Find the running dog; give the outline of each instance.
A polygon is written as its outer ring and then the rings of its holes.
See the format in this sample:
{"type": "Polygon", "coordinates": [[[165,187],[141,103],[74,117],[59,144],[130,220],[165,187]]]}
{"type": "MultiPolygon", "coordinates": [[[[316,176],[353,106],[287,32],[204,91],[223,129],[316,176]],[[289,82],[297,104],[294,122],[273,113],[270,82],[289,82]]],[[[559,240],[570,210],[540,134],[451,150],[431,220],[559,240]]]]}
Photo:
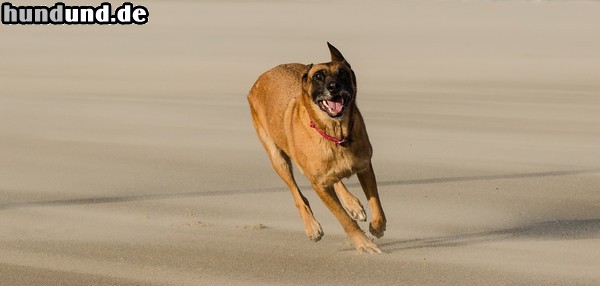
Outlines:
{"type": "Polygon", "coordinates": [[[305,65],[296,63],[279,65],[261,75],[250,90],[248,97],[253,123],[260,141],[265,148],[275,170],[291,191],[293,198],[303,220],[307,236],[314,241],[320,240],[323,235],[323,230],[315,218],[308,202],[299,189],[292,173],[292,160],[310,181],[319,197],[340,223],[358,251],[362,253],[381,253],[380,248],[366,236],[355,220],[366,221],[366,213],[360,201],[349,192],[341,180],[356,173],[373,214],[369,227],[370,233],[379,238],[383,236],[386,226],[386,219],[379,197],[376,180],[371,161],[372,149],[363,119],[356,105],[356,79],[354,71],[339,50],[327,42],[332,60],[326,63],[305,65]]]}

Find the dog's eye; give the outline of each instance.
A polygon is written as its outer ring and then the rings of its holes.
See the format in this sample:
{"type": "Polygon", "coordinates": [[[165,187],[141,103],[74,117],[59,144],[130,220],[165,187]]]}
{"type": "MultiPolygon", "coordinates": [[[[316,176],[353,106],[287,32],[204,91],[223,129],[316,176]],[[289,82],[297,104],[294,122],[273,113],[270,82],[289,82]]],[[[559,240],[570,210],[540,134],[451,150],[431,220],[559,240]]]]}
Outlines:
{"type": "Polygon", "coordinates": [[[313,77],[315,79],[319,81],[322,81],[324,78],[323,74],[320,72],[316,73],[313,77]]]}

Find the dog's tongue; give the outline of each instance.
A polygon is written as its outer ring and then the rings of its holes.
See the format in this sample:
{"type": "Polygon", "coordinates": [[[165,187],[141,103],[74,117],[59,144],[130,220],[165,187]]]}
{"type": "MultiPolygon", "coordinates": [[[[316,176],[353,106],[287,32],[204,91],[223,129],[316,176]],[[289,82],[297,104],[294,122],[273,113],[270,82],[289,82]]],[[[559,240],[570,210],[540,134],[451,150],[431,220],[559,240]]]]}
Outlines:
{"type": "Polygon", "coordinates": [[[336,97],[332,99],[327,101],[326,102],[328,106],[331,110],[332,111],[336,113],[340,113],[342,111],[343,107],[343,102],[342,97],[336,97]]]}

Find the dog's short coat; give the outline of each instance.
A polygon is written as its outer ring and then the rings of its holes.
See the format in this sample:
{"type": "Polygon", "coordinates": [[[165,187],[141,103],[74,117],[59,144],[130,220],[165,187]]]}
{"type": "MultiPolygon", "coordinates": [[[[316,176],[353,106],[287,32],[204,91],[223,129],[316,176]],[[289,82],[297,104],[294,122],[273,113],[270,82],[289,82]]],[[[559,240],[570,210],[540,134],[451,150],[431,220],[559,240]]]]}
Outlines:
{"type": "Polygon", "coordinates": [[[259,138],[267,152],[276,171],[290,189],[297,207],[304,222],[306,233],[311,240],[318,241],[323,235],[322,228],[314,217],[308,201],[302,194],[295,181],[292,171],[292,159],[310,181],[317,194],[342,225],[358,251],[365,253],[382,253],[377,245],[372,242],[359,227],[355,220],[366,221],[366,213],[360,201],[348,191],[341,179],[356,174],[367,198],[372,212],[372,219],[369,226],[370,232],[377,237],[382,237],[386,227],[386,219],[379,198],[374,171],[371,162],[372,150],[363,119],[356,105],[356,77],[350,65],[336,48],[327,42],[331,56],[331,62],[318,64],[285,64],[277,66],[261,75],[250,90],[248,97],[254,126],[259,138]]]}

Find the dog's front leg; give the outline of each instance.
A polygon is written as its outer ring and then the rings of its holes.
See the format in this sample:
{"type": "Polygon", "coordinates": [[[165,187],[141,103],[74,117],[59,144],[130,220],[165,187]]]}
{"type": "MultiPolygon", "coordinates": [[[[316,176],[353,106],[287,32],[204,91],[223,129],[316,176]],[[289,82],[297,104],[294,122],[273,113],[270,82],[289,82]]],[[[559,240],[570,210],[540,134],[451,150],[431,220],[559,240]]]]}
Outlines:
{"type": "Polygon", "coordinates": [[[364,171],[356,174],[359,180],[363,190],[366,196],[370,206],[372,214],[372,219],[369,226],[369,231],[375,236],[379,238],[383,236],[386,228],[386,218],[379,197],[375,175],[371,163],[369,163],[369,167],[364,171]]]}
{"type": "Polygon", "coordinates": [[[373,254],[382,252],[377,245],[367,238],[365,234],[360,228],[354,219],[351,218],[345,210],[335,193],[333,186],[322,186],[313,182],[313,187],[320,198],[341,224],[345,231],[352,241],[355,247],[359,252],[364,253],[373,254]]]}
{"type": "Polygon", "coordinates": [[[360,202],[360,200],[350,193],[342,181],[340,181],[334,184],[334,189],[337,196],[342,202],[346,209],[353,219],[362,221],[366,221],[367,216],[366,215],[364,208],[360,202]]]}

